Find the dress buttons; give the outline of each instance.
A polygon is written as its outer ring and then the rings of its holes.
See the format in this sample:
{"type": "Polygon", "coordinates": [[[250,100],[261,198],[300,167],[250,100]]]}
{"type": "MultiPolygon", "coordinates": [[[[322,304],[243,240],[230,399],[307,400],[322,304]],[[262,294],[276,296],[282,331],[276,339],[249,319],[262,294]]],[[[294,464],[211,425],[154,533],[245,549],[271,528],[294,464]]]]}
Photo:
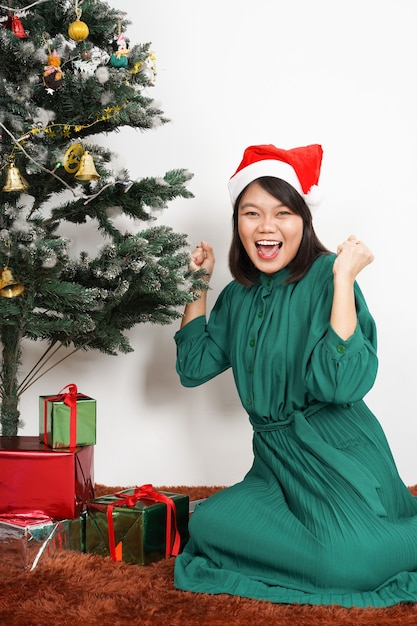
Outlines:
{"type": "Polygon", "coordinates": [[[263,316],[263,311],[260,311],[258,314],[258,318],[262,318],[263,316]]]}
{"type": "Polygon", "coordinates": [[[343,354],[344,353],[346,348],[345,347],[345,346],[341,344],[337,346],[337,352],[341,354],[343,354]]]}
{"type": "Polygon", "coordinates": [[[246,401],[247,405],[247,406],[251,406],[252,404],[252,398],[248,397],[246,401]]]}
{"type": "Polygon", "coordinates": [[[256,342],[255,343],[255,339],[251,339],[249,342],[250,347],[254,347],[256,342]]]}
{"type": "Polygon", "coordinates": [[[253,365],[249,365],[247,369],[248,373],[252,374],[253,372],[253,365]]]}

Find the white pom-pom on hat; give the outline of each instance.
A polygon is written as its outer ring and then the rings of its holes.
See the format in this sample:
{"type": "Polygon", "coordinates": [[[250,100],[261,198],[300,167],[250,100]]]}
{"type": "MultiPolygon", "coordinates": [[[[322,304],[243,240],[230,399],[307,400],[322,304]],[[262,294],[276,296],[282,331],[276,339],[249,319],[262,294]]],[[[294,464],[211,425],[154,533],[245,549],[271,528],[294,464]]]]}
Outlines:
{"type": "Polygon", "coordinates": [[[304,197],[304,198],[311,211],[317,210],[321,204],[323,200],[323,190],[317,185],[313,185],[310,189],[308,193],[304,197]]]}
{"type": "Polygon", "coordinates": [[[317,207],[321,199],[321,192],[318,187],[323,151],[321,145],[315,144],[286,150],[277,148],[271,144],[248,147],[245,151],[241,162],[236,171],[230,179],[228,186],[231,200],[233,206],[238,196],[246,186],[258,178],[265,176],[272,176],[284,180],[293,186],[304,198],[310,208],[317,207]]]}

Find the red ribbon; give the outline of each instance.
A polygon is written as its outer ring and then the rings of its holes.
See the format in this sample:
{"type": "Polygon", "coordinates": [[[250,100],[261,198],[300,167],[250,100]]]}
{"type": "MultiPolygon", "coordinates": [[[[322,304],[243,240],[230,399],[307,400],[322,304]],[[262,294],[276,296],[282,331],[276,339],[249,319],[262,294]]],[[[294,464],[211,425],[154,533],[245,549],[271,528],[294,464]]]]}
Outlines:
{"type": "Polygon", "coordinates": [[[108,531],[110,555],[113,561],[118,561],[115,541],[115,537],[113,517],[113,508],[126,506],[133,509],[139,500],[149,500],[166,504],[166,540],[165,559],[171,556],[176,556],[179,554],[181,538],[178,530],[176,518],[176,506],[172,499],[165,495],[154,490],[152,484],[146,484],[134,489],[133,494],[119,493],[112,494],[119,500],[108,505],[107,509],[108,531]],[[174,531],[174,537],[172,541],[172,527],[174,531]]]}
{"type": "Polygon", "coordinates": [[[68,384],[55,396],[48,397],[44,399],[44,443],[48,446],[47,427],[47,403],[61,401],[70,408],[70,449],[75,449],[77,440],[76,433],[77,423],[77,398],[86,397],[82,394],[78,394],[77,387],[75,384],[68,384]],[[67,387],[69,391],[67,393],[63,393],[67,387]]]}

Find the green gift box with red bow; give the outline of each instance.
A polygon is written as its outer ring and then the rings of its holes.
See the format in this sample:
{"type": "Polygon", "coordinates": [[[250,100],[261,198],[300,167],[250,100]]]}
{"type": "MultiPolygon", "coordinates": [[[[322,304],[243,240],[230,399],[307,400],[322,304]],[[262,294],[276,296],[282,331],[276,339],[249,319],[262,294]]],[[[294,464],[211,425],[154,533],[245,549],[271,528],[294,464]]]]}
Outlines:
{"type": "Polygon", "coordinates": [[[115,561],[123,561],[131,564],[144,565],[179,554],[188,539],[189,499],[186,495],[157,491],[150,484],[89,500],[87,504],[86,530],[85,537],[86,552],[110,557],[115,561]]]}
{"type": "Polygon", "coordinates": [[[39,396],[39,433],[40,441],[51,448],[58,449],[64,448],[74,449],[79,446],[95,445],[96,441],[96,400],[83,394],[79,393],[75,384],[69,384],[56,395],[52,396],[39,396]]]}

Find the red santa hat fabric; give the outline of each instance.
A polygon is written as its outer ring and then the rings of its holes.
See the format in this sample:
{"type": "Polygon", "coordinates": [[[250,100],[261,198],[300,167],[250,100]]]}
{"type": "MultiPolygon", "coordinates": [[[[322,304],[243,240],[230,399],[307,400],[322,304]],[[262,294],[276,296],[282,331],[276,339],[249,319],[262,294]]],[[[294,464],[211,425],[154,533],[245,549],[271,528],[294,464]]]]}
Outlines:
{"type": "Polygon", "coordinates": [[[316,204],[318,197],[317,191],[323,152],[321,145],[315,144],[287,150],[276,148],[273,144],[265,145],[250,146],[245,150],[242,161],[231,178],[228,187],[233,206],[239,195],[248,184],[263,176],[273,176],[284,180],[290,184],[304,197],[308,204],[316,204]]]}

